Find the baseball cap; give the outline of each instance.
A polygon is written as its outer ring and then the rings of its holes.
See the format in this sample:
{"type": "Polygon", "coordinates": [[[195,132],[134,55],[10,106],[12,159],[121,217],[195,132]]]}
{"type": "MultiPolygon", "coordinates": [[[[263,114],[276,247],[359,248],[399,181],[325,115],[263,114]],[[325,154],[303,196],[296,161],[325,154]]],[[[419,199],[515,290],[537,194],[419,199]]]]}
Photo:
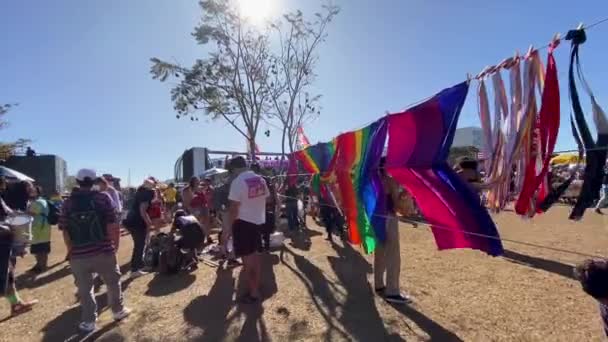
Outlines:
{"type": "Polygon", "coordinates": [[[155,187],[156,183],[155,179],[151,177],[148,178],[143,181],[143,186],[148,189],[153,189],[155,187]]]}
{"type": "Polygon", "coordinates": [[[89,180],[94,180],[97,178],[96,171],[92,169],[81,169],[77,172],[76,179],[80,181],[83,181],[87,178],[91,179],[89,180]]]}

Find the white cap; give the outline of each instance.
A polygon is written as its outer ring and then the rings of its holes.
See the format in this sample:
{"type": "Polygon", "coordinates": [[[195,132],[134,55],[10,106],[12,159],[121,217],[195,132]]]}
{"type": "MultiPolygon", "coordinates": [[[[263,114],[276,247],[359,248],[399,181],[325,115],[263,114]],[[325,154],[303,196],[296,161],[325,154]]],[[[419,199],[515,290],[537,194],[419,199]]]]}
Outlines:
{"type": "Polygon", "coordinates": [[[90,178],[90,180],[94,180],[97,178],[96,173],[96,171],[92,169],[81,169],[77,172],[76,179],[80,181],[84,181],[86,177],[87,178],[90,178]]]}

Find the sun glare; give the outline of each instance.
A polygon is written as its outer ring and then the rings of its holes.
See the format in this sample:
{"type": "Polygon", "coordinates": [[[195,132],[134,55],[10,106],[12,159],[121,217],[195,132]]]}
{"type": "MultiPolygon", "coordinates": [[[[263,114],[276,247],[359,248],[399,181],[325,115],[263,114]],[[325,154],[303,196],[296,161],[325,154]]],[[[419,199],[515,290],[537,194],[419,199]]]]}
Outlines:
{"type": "Polygon", "coordinates": [[[242,16],[257,25],[265,23],[269,19],[274,9],[274,4],[275,0],[238,0],[238,5],[242,16]]]}

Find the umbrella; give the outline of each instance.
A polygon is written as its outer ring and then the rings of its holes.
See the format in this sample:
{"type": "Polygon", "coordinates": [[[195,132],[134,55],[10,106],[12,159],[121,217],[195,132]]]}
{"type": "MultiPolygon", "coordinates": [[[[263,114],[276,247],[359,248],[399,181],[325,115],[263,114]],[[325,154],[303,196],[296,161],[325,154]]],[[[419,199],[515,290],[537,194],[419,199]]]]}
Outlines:
{"type": "Polygon", "coordinates": [[[561,154],[556,156],[551,159],[550,163],[554,165],[575,164],[579,162],[579,158],[577,154],[561,154]]]}
{"type": "Polygon", "coordinates": [[[224,169],[214,167],[203,172],[201,175],[202,178],[205,178],[218,175],[221,174],[227,173],[229,171],[224,169]]]}
{"type": "Polygon", "coordinates": [[[2,176],[8,179],[21,181],[25,181],[34,182],[34,179],[24,174],[9,168],[2,166],[0,166],[0,176],[2,176]]]}

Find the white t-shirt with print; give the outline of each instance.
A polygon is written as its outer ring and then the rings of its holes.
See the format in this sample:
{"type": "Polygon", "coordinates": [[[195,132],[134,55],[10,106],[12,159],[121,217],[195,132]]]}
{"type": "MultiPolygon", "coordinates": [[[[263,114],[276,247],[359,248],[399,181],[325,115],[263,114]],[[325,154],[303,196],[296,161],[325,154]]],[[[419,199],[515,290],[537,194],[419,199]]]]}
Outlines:
{"type": "Polygon", "coordinates": [[[266,219],[266,199],[269,195],[269,191],[265,180],[260,176],[251,171],[245,171],[235,178],[231,184],[229,194],[229,200],[240,203],[237,219],[258,225],[264,224],[266,219]]]}

